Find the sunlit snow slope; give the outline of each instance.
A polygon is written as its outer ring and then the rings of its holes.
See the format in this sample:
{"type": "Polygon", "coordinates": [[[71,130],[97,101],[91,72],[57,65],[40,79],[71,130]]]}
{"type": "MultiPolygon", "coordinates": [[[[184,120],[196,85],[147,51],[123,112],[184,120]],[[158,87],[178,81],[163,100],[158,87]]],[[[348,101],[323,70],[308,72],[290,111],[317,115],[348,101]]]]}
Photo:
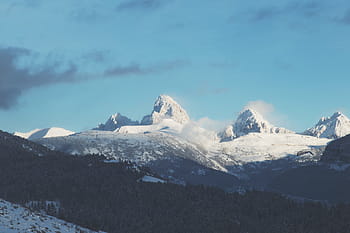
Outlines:
{"type": "Polygon", "coordinates": [[[15,132],[14,135],[27,139],[32,140],[41,139],[39,138],[44,138],[59,137],[71,135],[76,133],[65,129],[56,127],[51,127],[53,128],[40,129],[36,129],[27,133],[15,132]]]}

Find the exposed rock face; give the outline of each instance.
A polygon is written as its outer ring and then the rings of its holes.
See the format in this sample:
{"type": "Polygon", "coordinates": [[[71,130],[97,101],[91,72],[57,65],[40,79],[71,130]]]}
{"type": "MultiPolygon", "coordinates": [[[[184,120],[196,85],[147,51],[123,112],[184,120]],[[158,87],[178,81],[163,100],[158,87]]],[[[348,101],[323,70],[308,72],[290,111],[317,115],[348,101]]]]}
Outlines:
{"type": "Polygon", "coordinates": [[[141,122],[142,125],[147,125],[156,124],[160,123],[163,119],[171,119],[181,124],[184,124],[188,122],[190,118],[189,117],[185,110],[175,101],[169,96],[165,95],[160,95],[157,99],[154,105],[154,107],[151,115],[148,115],[143,118],[141,122]]]}
{"type": "Polygon", "coordinates": [[[321,156],[322,161],[336,161],[350,163],[350,135],[347,135],[347,136],[340,138],[329,143],[326,148],[324,152],[322,158],[321,156]]]}
{"type": "Polygon", "coordinates": [[[335,139],[340,138],[349,134],[350,134],[350,119],[340,112],[336,112],[330,117],[322,117],[318,123],[313,127],[305,131],[304,134],[317,137],[335,139]]]}
{"type": "Polygon", "coordinates": [[[137,121],[133,121],[127,117],[124,116],[119,113],[116,113],[109,117],[105,124],[101,124],[96,128],[94,129],[98,130],[109,131],[113,131],[123,126],[132,125],[137,125],[140,123],[137,121]]]}

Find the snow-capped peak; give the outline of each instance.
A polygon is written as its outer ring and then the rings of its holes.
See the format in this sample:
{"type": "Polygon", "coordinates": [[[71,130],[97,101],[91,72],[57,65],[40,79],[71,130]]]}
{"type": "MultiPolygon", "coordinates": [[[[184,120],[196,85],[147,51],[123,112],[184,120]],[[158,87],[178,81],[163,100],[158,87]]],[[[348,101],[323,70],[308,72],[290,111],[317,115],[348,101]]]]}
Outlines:
{"type": "Polygon", "coordinates": [[[105,124],[98,124],[100,125],[96,128],[94,129],[98,130],[109,131],[113,131],[123,126],[132,125],[137,125],[140,123],[137,121],[133,121],[127,117],[124,116],[119,113],[118,113],[111,115],[108,119],[105,124]]]}
{"type": "Polygon", "coordinates": [[[226,128],[224,132],[221,133],[221,137],[222,141],[227,141],[232,139],[235,137],[239,137],[251,133],[268,133],[273,134],[282,133],[286,134],[287,133],[295,133],[291,131],[284,128],[276,127],[274,126],[266,120],[264,118],[262,115],[253,109],[246,108],[242,111],[233,125],[226,128]]]}
{"type": "Polygon", "coordinates": [[[51,128],[40,129],[36,129],[25,133],[17,132],[14,133],[15,136],[18,136],[26,139],[33,140],[42,138],[59,137],[68,136],[76,133],[62,128],[55,127],[51,127],[51,128]]]}
{"type": "Polygon", "coordinates": [[[350,134],[350,119],[342,113],[340,112],[336,112],[330,117],[322,117],[319,121],[314,127],[307,129],[304,133],[304,134],[322,138],[327,138],[334,139],[342,137],[347,135],[350,134]]]}
{"type": "Polygon", "coordinates": [[[165,95],[160,95],[157,99],[154,105],[153,110],[151,115],[148,115],[143,118],[141,122],[142,125],[158,124],[159,123],[164,119],[171,119],[181,124],[184,124],[188,122],[190,118],[186,112],[174,99],[169,96],[165,95]]]}

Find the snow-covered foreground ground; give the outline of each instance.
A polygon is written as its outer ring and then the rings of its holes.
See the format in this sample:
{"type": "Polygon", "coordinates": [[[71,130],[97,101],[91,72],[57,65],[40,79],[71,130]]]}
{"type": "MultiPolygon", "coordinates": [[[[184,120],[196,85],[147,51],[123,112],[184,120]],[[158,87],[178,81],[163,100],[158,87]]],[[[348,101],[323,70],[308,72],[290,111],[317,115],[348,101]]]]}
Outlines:
{"type": "Polygon", "coordinates": [[[15,204],[0,199],[0,233],[28,233],[32,232],[35,233],[39,232],[52,233],[97,233],[95,232],[64,221],[51,216],[35,213],[27,209],[15,204]]]}

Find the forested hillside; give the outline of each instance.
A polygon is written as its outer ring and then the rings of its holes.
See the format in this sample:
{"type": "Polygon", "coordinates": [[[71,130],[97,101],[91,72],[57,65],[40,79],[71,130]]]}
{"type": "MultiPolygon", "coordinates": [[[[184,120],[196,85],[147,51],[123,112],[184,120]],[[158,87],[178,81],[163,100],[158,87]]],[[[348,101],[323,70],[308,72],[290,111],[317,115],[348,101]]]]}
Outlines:
{"type": "MultiPolygon", "coordinates": [[[[248,192],[243,195],[236,193],[228,193],[219,189],[201,186],[181,186],[173,184],[149,183],[141,182],[140,178],[149,172],[146,168],[140,168],[131,163],[126,162],[114,163],[105,163],[103,157],[94,156],[80,157],[75,157],[57,153],[49,153],[45,156],[38,156],[30,151],[2,146],[0,157],[0,198],[21,204],[36,203],[31,206],[37,208],[45,201],[51,201],[56,204],[46,209],[50,214],[91,229],[112,232],[192,232],[266,232],[270,233],[277,232],[313,232],[317,233],[342,232],[350,231],[350,207],[346,205],[330,207],[326,207],[316,203],[296,203],[277,194],[262,192],[248,192]]],[[[5,135],[14,145],[24,144],[27,149],[26,142],[13,136],[5,135]]]]}

